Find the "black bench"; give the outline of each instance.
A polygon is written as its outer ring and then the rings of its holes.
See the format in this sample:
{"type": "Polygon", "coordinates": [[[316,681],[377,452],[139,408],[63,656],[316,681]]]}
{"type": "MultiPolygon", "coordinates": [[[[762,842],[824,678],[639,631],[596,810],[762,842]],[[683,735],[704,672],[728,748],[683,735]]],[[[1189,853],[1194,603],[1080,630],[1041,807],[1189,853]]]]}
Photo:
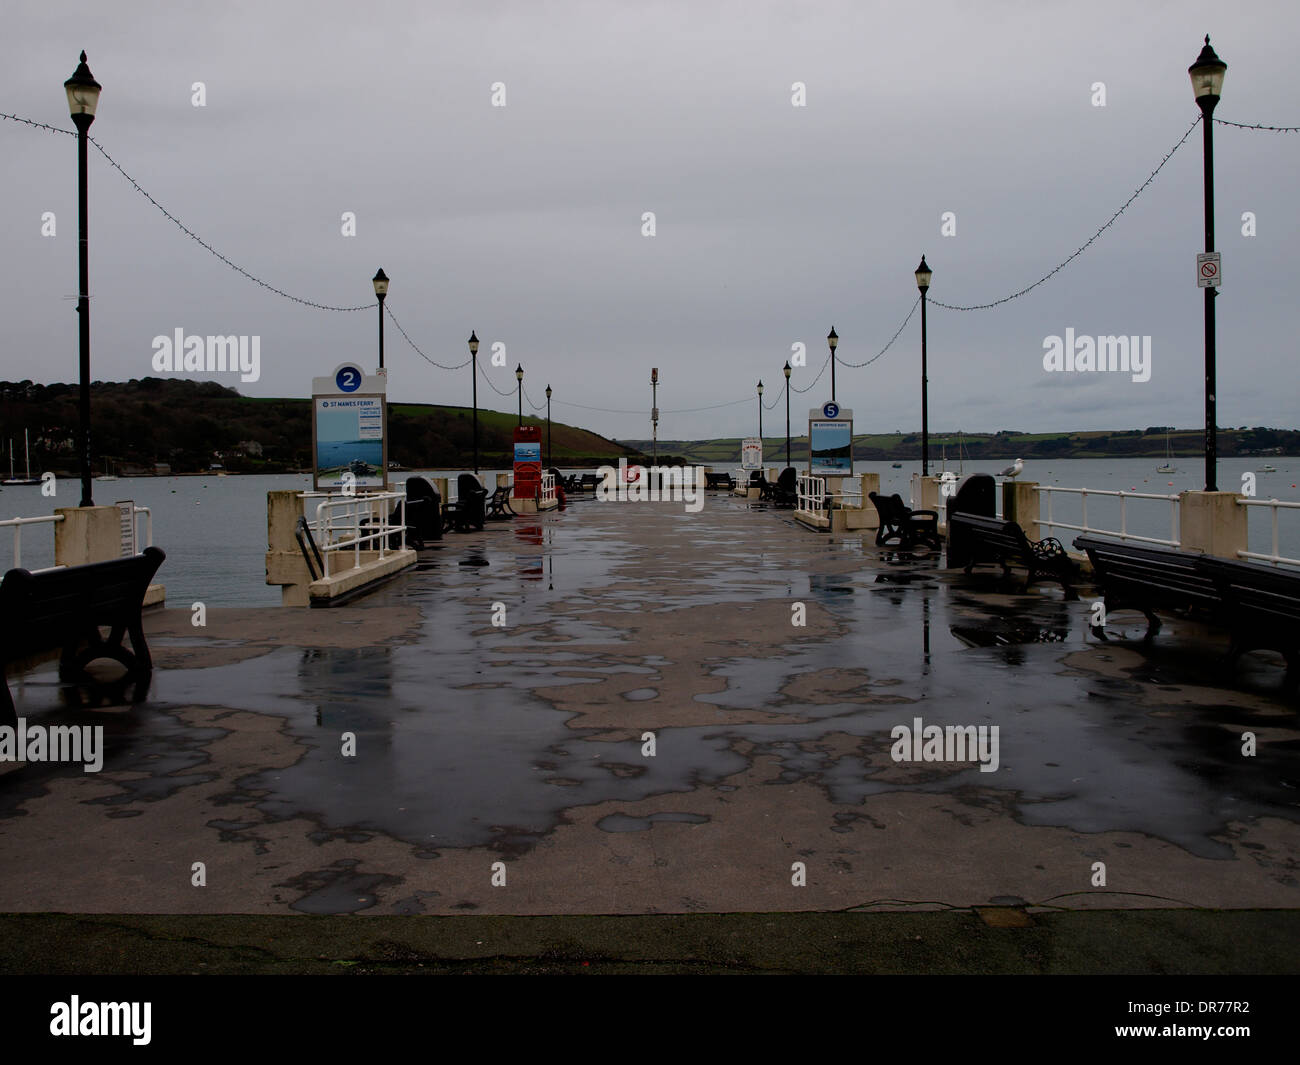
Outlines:
{"type": "Polygon", "coordinates": [[[776,506],[782,508],[793,508],[797,506],[797,486],[798,474],[795,468],[787,467],[779,475],[777,481],[771,483],[771,490],[767,497],[776,506]]]}
{"type": "MultiPolygon", "coordinates": [[[[1149,640],[1159,631],[1161,624],[1154,609],[1179,610],[1203,609],[1213,618],[1221,613],[1223,605],[1222,595],[1211,574],[1202,566],[1203,555],[1171,548],[1104,540],[1081,535],[1074,540],[1074,547],[1086,552],[1101,592],[1106,614],[1123,609],[1134,609],[1146,616],[1148,627],[1144,639],[1149,640]]],[[[1107,639],[1102,626],[1093,624],[1090,629],[1099,640],[1107,639]]]]}
{"type": "Polygon", "coordinates": [[[486,519],[485,502],[488,492],[474,475],[466,473],[457,477],[457,501],[445,503],[443,513],[445,526],[461,533],[470,529],[483,530],[486,519]]]}
{"type": "Polygon", "coordinates": [[[510,489],[503,486],[498,486],[486,502],[486,520],[507,520],[517,516],[510,504],[510,489]]]}
{"type": "Polygon", "coordinates": [[[954,530],[963,538],[968,554],[964,572],[968,574],[976,564],[1001,563],[1004,576],[1009,575],[1011,563],[1023,566],[1027,571],[1024,590],[1038,579],[1050,579],[1061,583],[1067,600],[1076,600],[1078,596],[1071,584],[1076,568],[1058,540],[1050,537],[1035,542],[1029,540],[1021,527],[1015,522],[958,512],[950,520],[950,536],[954,530]]]}
{"type": "Polygon", "coordinates": [[[1282,654],[1288,666],[1288,680],[1293,686],[1300,678],[1300,573],[1258,563],[1201,556],[1197,564],[1213,579],[1222,600],[1219,617],[1229,627],[1231,639],[1228,657],[1230,666],[1240,654],[1255,650],[1273,650],[1282,654]]]}
{"type": "Polygon", "coordinates": [[[706,490],[734,490],[735,486],[735,481],[729,473],[722,473],[706,472],[706,490]]]}
{"type": "MultiPolygon", "coordinates": [[[[1300,573],[1252,562],[1225,559],[1170,548],[1109,541],[1081,535],[1074,545],[1088,553],[1108,613],[1120,609],[1137,609],[1147,618],[1148,626],[1144,639],[1148,641],[1161,629],[1155,610],[1199,612],[1208,623],[1229,628],[1229,667],[1241,654],[1258,649],[1281,652],[1287,663],[1289,684],[1300,680],[1300,573]]],[[[1094,625],[1090,629],[1100,640],[1107,640],[1103,627],[1094,625]]]]}
{"type": "Polygon", "coordinates": [[[896,546],[902,549],[912,548],[918,542],[924,542],[937,549],[940,545],[938,530],[938,513],[932,510],[912,510],[905,505],[898,493],[887,497],[869,491],[869,497],[877,510],[879,521],[875,542],[877,546],[888,546],[890,541],[897,541],[896,546]]]}
{"type": "MultiPolygon", "coordinates": [[[[161,548],[147,547],[142,554],[112,560],[33,573],[22,568],[8,571],[0,584],[0,663],[5,664],[56,649],[61,651],[60,676],[68,680],[83,676],[90,662],[107,657],[126,666],[128,676],[143,679],[151,673],[152,661],[142,627],[143,601],[151,580],[166,557],[161,548]],[[106,640],[100,632],[101,625],[111,630],[106,640]],[[131,650],[123,645],[123,637],[130,636],[131,650]]],[[[6,682],[0,707],[0,718],[12,725],[16,724],[16,711],[6,682]]]]}
{"type": "Polygon", "coordinates": [[[578,481],[577,490],[583,492],[590,491],[594,493],[602,482],[602,478],[596,474],[582,474],[578,481]]]}

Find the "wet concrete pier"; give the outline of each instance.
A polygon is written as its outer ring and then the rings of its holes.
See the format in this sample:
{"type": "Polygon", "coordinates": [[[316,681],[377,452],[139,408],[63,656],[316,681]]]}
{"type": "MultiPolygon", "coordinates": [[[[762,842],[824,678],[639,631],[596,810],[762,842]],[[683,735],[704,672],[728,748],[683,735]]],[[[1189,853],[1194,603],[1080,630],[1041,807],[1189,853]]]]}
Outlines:
{"type": "MultiPolygon", "coordinates": [[[[881,552],[867,539],[810,535],[783,513],[712,495],[699,514],[674,504],[584,502],[445,539],[413,569],[354,605],[329,612],[284,608],[209,611],[202,630],[178,607],[148,616],[156,672],[144,703],[88,710],[96,690],[61,686],[52,669],[10,681],[20,715],[35,723],[104,723],[107,748],[101,773],[65,765],[0,766],[0,911],[117,914],[664,914],[1020,907],[1030,915],[1061,910],[1170,908],[1293,909],[1300,905],[1300,726],[1277,660],[1250,655],[1230,685],[1217,664],[1224,637],[1174,618],[1150,648],[1122,641],[1100,646],[1086,634],[1091,596],[1067,604],[1052,585],[1022,595],[993,576],[943,570],[938,554],[881,552]],[[997,771],[973,763],[894,761],[891,729],[924,723],[999,727],[997,771]],[[1242,756],[1245,732],[1256,735],[1257,754],[1242,756]]],[[[1118,616],[1110,628],[1141,633],[1140,616],[1118,616]]]]}

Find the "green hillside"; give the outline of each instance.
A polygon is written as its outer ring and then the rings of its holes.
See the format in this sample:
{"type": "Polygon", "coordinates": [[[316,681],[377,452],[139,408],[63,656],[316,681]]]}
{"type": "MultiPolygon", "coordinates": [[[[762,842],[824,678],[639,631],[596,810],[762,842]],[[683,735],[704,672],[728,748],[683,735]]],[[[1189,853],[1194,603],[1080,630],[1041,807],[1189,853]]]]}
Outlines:
{"type": "MultiPolygon", "coordinates": [[[[118,473],[151,472],[161,463],[177,473],[199,471],[216,462],[232,472],[280,472],[311,468],[310,400],[304,399],[245,397],[221,384],[178,379],[145,378],[126,382],[95,382],[92,386],[91,444],[92,466],[98,474],[109,460],[118,473]]],[[[30,434],[32,471],[76,472],[77,385],[0,382],[0,440],[14,440],[17,467],[21,471],[24,428],[30,434]]],[[[472,409],[425,404],[391,403],[389,409],[389,460],[410,468],[463,468],[473,462],[472,409]]],[[[640,457],[636,451],[589,431],[552,421],[553,461],[563,466],[596,466],[625,456],[640,457]]],[[[507,467],[513,459],[512,432],[517,422],[517,414],[479,409],[480,467],[507,467]]],[[[525,417],[525,424],[542,426],[545,447],[545,420],[525,417]]]]}

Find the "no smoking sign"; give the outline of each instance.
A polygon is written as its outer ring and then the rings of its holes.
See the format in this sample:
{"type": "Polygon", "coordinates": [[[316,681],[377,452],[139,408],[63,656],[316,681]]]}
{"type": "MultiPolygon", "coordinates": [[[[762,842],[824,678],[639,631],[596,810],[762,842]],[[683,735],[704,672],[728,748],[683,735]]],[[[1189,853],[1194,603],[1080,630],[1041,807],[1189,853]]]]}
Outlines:
{"type": "Polygon", "coordinates": [[[1204,288],[1213,287],[1219,287],[1221,282],[1221,266],[1220,253],[1215,252],[1197,254],[1198,287],[1204,288]]]}

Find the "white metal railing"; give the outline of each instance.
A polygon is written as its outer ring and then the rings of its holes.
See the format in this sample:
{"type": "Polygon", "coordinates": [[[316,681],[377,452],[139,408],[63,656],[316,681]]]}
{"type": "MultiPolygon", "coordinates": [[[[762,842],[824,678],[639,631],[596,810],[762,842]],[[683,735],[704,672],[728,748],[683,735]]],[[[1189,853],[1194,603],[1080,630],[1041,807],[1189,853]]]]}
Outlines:
{"type": "Polygon", "coordinates": [[[153,545],[153,538],[152,513],[149,507],[134,505],[134,512],[137,549],[140,549],[138,533],[138,517],[143,514],[145,518],[145,538],[144,547],[149,547],[153,545]]]}
{"type": "Polygon", "coordinates": [[[836,507],[840,508],[861,509],[864,504],[861,479],[857,477],[846,477],[841,483],[841,488],[832,494],[836,507]]]}
{"type": "MultiPolygon", "coordinates": [[[[13,555],[12,568],[21,568],[21,536],[22,530],[25,526],[39,524],[55,524],[64,520],[64,515],[45,515],[33,517],[18,517],[0,521],[0,526],[13,528],[13,555]]],[[[46,568],[61,568],[56,566],[46,568]]],[[[42,569],[34,572],[43,572],[42,569]]]]}
{"type": "Polygon", "coordinates": [[[1058,528],[1118,537],[1122,540],[1129,540],[1166,546],[1180,547],[1179,517],[1179,495],[1101,490],[1094,490],[1041,485],[1036,487],[1041,502],[1045,493],[1047,501],[1047,515],[1038,517],[1038,524],[1049,529],[1058,528]],[[1162,500],[1170,503],[1170,539],[1163,539],[1130,533],[1127,528],[1127,503],[1129,499],[1162,500]],[[1105,529],[1088,523],[1087,505],[1089,496],[1119,499],[1119,530],[1105,529]],[[1081,503],[1081,525],[1054,520],[1052,495],[1056,493],[1079,495],[1081,503]]]}
{"type": "MultiPolygon", "coordinates": [[[[1264,500],[1249,498],[1238,498],[1235,502],[1244,507],[1260,506],[1267,507],[1271,510],[1271,554],[1266,554],[1242,550],[1237,552],[1238,557],[1268,562],[1277,565],[1283,563],[1291,565],[1300,565],[1300,559],[1281,555],[1279,549],[1279,536],[1278,515],[1280,510],[1300,510],[1300,502],[1287,502],[1274,499],[1264,500]]],[[[1247,510],[1248,517],[1251,511],[1247,510]]]]}
{"type": "Polygon", "coordinates": [[[547,472],[542,474],[541,478],[540,493],[540,500],[544,502],[556,500],[556,479],[554,474],[547,472]]]}
{"type": "MultiPolygon", "coordinates": [[[[361,566],[362,544],[378,543],[378,555],[381,560],[386,557],[389,537],[400,532],[400,549],[405,550],[405,490],[369,494],[345,495],[331,494],[316,506],[316,521],[310,525],[313,537],[324,559],[324,578],[330,577],[331,558],[351,548],[353,555],[353,569],[361,566]],[[389,524],[390,505],[397,507],[398,525],[389,524]]],[[[303,493],[304,499],[317,496],[322,493],[303,493]]]]}
{"type": "Polygon", "coordinates": [[[797,510],[821,516],[825,512],[826,481],[824,477],[814,476],[807,474],[800,474],[797,481],[797,510]]]}

